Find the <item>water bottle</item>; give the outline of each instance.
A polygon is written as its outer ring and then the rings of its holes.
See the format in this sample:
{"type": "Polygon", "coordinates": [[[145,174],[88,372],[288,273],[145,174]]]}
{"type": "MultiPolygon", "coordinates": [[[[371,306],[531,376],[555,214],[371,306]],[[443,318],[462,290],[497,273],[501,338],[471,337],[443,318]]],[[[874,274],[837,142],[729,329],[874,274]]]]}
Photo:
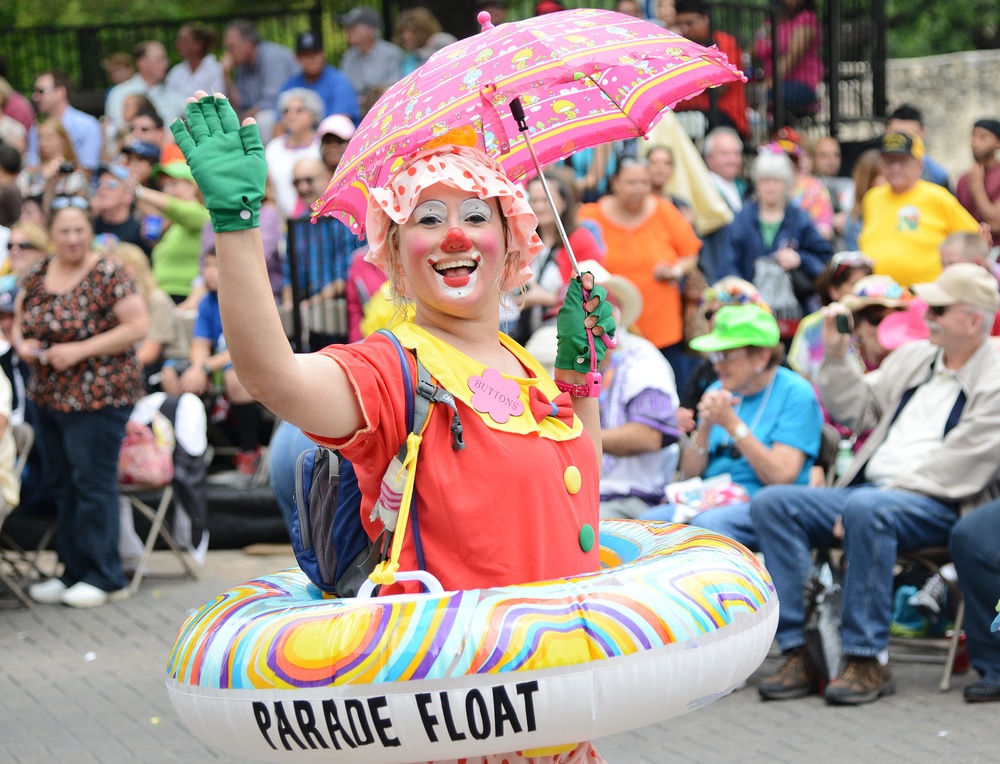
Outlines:
{"type": "Polygon", "coordinates": [[[845,474],[851,467],[854,457],[852,445],[852,441],[848,439],[842,439],[839,443],[835,461],[835,475],[838,478],[845,474]]]}
{"type": "Polygon", "coordinates": [[[142,230],[142,238],[151,243],[158,241],[162,235],[163,231],[163,217],[158,215],[150,214],[143,217],[142,230]]]}

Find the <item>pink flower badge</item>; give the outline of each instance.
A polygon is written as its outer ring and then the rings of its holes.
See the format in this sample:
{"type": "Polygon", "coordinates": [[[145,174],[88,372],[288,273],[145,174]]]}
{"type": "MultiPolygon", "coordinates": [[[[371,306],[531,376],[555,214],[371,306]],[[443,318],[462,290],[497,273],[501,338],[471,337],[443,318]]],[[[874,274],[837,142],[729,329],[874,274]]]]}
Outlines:
{"type": "Polygon", "coordinates": [[[473,393],[471,402],[474,409],[479,412],[486,414],[498,424],[505,424],[511,416],[518,416],[524,412],[524,405],[519,399],[520,387],[516,381],[504,378],[502,374],[496,369],[488,368],[479,376],[469,377],[468,384],[473,393]]]}

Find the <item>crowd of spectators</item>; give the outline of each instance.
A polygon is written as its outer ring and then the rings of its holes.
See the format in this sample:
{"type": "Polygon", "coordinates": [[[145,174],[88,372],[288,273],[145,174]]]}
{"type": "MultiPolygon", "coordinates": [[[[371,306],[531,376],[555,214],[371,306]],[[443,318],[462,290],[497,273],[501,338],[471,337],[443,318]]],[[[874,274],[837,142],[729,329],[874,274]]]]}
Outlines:
{"type": "MultiPolygon", "coordinates": [[[[926,154],[922,116],[910,105],[895,109],[877,143],[845,167],[836,137],[807,138],[785,127],[754,152],[743,82],[677,105],[683,131],[700,146],[699,171],[731,222],[707,229],[698,205],[671,192],[675,174],[688,171],[676,145],[607,144],[580,152],[546,171],[555,210],[537,178],[524,187],[545,248],[535,261],[532,282],[502,300],[503,326],[542,360],[551,349],[554,317],[573,274],[556,221],[611,295],[621,327],[619,347],[607,355],[601,413],[605,444],[602,510],[607,517],[676,518],[664,490],[675,479],[726,477],[736,487],[726,501],[687,518],[763,552],[782,599],[779,643],[788,660],[759,687],[763,697],[781,699],[819,691],[819,676],[803,646],[801,593],[811,548],[843,544],[847,566],[843,629],[847,668],[825,693],[831,703],[866,703],[895,690],[886,654],[895,552],[951,540],[967,608],[970,651],[983,679],[965,691],[969,701],[1000,699],[1000,649],[988,641],[989,608],[999,571],[981,550],[997,548],[997,505],[975,508],[999,493],[997,350],[991,338],[998,301],[990,231],[1000,223],[1000,121],[985,117],[971,130],[972,167],[954,183],[926,154]],[[824,422],[853,444],[857,456],[833,489],[819,457],[824,422]],[[918,325],[906,344],[879,331],[897,312],[918,325]],[[695,311],[684,310],[691,285],[695,286],[695,311]]],[[[112,468],[131,408],[147,392],[220,394],[237,432],[239,472],[257,474],[261,457],[260,411],[232,370],[219,317],[213,236],[200,191],[165,125],[181,114],[185,98],[198,88],[226,93],[241,117],[255,117],[265,143],[270,190],[260,217],[272,290],[292,341],[304,350],[360,338],[362,309],[383,278],[363,261],[366,243],[333,218],[309,225],[311,207],[328,185],[361,118],[385,90],[453,39],[425,8],[402,13],[395,43],[383,38],[382,17],[370,8],[356,7],[338,19],[350,45],[334,67],[317,31],[298,33],[293,50],[267,40],[246,20],[226,25],[219,59],[213,30],[191,23],[178,30],[173,68],[164,45],[152,39],[104,63],[115,84],[108,92],[102,121],[73,107],[72,83],[57,70],[37,72],[29,101],[0,80],[5,119],[0,125],[0,234],[8,254],[0,296],[13,402],[38,429],[43,475],[60,520],[59,550],[66,575],[30,593],[37,601],[89,606],[113,600],[124,585],[117,544],[117,499],[112,468]],[[102,448],[86,447],[99,432],[102,448]]],[[[812,114],[822,73],[817,16],[809,0],[784,0],[776,32],[778,75],[793,114],[812,114]]],[[[658,3],[658,24],[722,49],[741,64],[745,54],[732,36],[711,26],[711,6],[701,0],[658,3]]],[[[770,88],[772,35],[767,32],[752,47],[770,88]]],[[[484,0],[496,23],[504,21],[505,0],[484,0]]],[[[622,0],[619,11],[642,16],[640,4],[622,0]]],[[[543,0],[537,14],[559,11],[559,2],[543,0]]]]}

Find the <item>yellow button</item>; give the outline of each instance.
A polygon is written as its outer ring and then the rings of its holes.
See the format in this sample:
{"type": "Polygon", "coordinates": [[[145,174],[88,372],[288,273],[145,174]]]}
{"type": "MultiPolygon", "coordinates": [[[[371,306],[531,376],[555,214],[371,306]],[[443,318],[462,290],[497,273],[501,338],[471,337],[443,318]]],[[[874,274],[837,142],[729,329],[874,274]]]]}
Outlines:
{"type": "Polygon", "coordinates": [[[582,478],[579,469],[575,466],[568,466],[564,473],[564,483],[567,490],[571,495],[575,495],[580,491],[582,484],[582,478]]]}

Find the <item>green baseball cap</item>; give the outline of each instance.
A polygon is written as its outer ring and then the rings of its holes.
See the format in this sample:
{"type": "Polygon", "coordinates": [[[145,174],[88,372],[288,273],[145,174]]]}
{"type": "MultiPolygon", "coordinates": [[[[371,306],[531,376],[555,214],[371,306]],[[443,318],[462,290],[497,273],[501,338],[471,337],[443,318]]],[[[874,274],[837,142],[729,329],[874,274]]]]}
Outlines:
{"type": "Polygon", "coordinates": [[[771,314],[755,304],[723,306],[716,315],[714,326],[710,333],[691,340],[689,344],[692,349],[699,352],[712,352],[750,346],[771,348],[777,346],[780,340],[780,332],[777,323],[771,314]]]}
{"type": "Polygon", "coordinates": [[[172,178],[187,181],[191,183],[196,183],[196,182],[187,163],[180,161],[174,161],[164,164],[158,164],[153,167],[152,172],[153,177],[157,178],[161,175],[166,175],[172,178]]]}

